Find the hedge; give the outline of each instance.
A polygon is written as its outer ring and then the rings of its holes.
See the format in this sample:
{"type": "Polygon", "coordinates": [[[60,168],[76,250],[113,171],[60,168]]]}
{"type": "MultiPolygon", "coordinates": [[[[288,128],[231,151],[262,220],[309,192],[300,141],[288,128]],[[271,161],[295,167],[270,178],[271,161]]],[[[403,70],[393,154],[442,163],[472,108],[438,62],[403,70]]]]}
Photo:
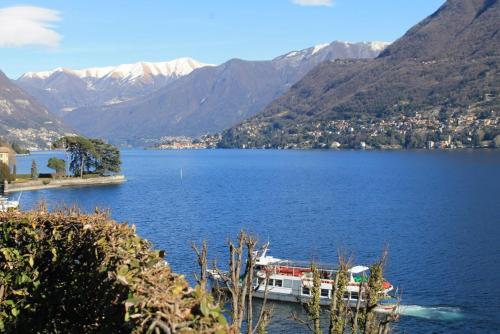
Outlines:
{"type": "Polygon", "coordinates": [[[227,333],[228,328],[220,307],[214,304],[211,296],[199,288],[190,288],[183,276],[173,273],[164,259],[164,251],[153,250],[151,243],[138,237],[133,226],[114,222],[105,213],[81,214],[76,209],[50,213],[44,211],[0,213],[0,332],[65,333],[227,333]]]}

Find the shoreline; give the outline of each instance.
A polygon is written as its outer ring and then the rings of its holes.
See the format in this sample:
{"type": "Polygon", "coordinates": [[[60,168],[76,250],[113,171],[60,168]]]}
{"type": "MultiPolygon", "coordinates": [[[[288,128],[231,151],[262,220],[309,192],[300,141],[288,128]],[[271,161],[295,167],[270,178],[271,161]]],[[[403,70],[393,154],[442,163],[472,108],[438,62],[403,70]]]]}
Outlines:
{"type": "Polygon", "coordinates": [[[130,149],[140,149],[150,151],[202,151],[204,150],[208,151],[213,150],[256,151],[273,151],[271,150],[280,151],[330,151],[334,152],[345,151],[375,151],[382,152],[386,151],[403,152],[425,151],[434,152],[470,151],[500,151],[500,148],[487,147],[475,148],[470,147],[456,148],[435,148],[431,149],[423,148],[355,148],[308,148],[304,147],[290,148],[257,148],[253,147],[249,148],[239,148],[235,147],[225,148],[167,148],[136,147],[130,149]]]}
{"type": "Polygon", "coordinates": [[[115,175],[113,176],[103,176],[85,179],[78,178],[74,178],[35,180],[19,183],[6,183],[4,187],[4,193],[6,194],[15,192],[62,188],[72,187],[95,186],[115,185],[123,183],[127,181],[124,175],[115,175]]]}

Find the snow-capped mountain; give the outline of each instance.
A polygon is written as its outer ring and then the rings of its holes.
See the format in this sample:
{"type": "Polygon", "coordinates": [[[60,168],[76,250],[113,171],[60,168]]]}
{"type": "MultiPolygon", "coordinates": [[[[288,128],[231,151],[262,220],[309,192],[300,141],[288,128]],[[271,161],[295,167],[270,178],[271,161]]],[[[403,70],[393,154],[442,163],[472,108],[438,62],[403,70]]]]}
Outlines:
{"type": "Polygon", "coordinates": [[[355,43],[342,41],[334,41],[331,43],[319,44],[312,47],[297,51],[292,51],[285,54],[274,59],[274,62],[284,65],[293,66],[297,66],[304,62],[309,62],[311,61],[316,64],[330,59],[347,58],[372,58],[376,56],[391,43],[387,42],[381,42],[377,41],[369,42],[359,42],[355,43]]]}
{"type": "Polygon", "coordinates": [[[63,73],[76,76],[82,79],[120,78],[127,81],[133,81],[147,77],[154,76],[177,77],[189,74],[195,69],[209,65],[200,62],[190,58],[179,58],[171,61],[163,62],[139,62],[131,64],[124,64],[116,66],[89,68],[78,70],[69,69],[60,67],[50,71],[32,72],[28,72],[22,75],[18,80],[23,81],[35,79],[40,79],[45,80],[57,73],[63,73]]]}
{"type": "Polygon", "coordinates": [[[134,100],[101,107],[80,108],[66,115],[64,120],[74,128],[89,136],[102,137],[116,143],[141,144],[165,136],[194,136],[221,131],[254,115],[260,111],[269,103],[284,93],[308,72],[321,62],[349,58],[373,58],[378,55],[383,44],[375,43],[350,43],[338,41],[288,53],[273,60],[261,61],[247,61],[239,59],[232,59],[218,66],[205,67],[195,71],[148,95],[134,100]]]}
{"type": "Polygon", "coordinates": [[[181,58],[170,61],[164,62],[141,62],[114,66],[90,68],[78,70],[60,67],[50,71],[34,72],[27,72],[18,79],[17,83],[53,111],[61,115],[80,107],[107,105],[132,100],[140,96],[146,95],[201,67],[210,66],[190,58],[181,58]]]}

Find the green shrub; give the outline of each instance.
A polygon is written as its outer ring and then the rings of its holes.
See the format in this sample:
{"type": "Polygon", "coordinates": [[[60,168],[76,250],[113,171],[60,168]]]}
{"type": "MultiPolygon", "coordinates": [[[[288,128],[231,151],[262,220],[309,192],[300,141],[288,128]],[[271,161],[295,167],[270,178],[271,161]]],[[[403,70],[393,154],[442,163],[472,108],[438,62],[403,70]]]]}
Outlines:
{"type": "Polygon", "coordinates": [[[164,252],[153,250],[150,243],[138,237],[133,226],[117,223],[102,213],[87,215],[68,210],[64,212],[18,212],[0,213],[0,332],[63,333],[227,333],[226,321],[219,307],[213,303],[212,298],[198,287],[192,290],[182,275],[173,274],[163,258],[164,252]]]}

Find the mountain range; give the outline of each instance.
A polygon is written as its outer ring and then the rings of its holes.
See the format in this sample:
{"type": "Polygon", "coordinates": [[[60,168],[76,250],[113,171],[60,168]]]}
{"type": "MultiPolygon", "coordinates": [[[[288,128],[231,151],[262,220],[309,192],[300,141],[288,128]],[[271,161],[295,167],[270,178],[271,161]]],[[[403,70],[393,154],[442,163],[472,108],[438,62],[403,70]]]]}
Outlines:
{"type": "Polygon", "coordinates": [[[21,87],[56,114],[62,116],[78,108],[115,104],[131,100],[149,93],[164,86],[178,78],[189,74],[194,70],[208,65],[189,58],[180,58],[172,61],[155,63],[147,62],[140,62],[133,64],[125,64],[117,66],[90,68],[79,70],[64,68],[58,68],[51,71],[35,72],[27,72],[15,81],[21,87]]]}
{"type": "Polygon", "coordinates": [[[47,108],[42,105],[15,84],[0,71],[0,138],[10,142],[22,142],[25,147],[30,148],[49,148],[52,141],[67,133],[71,133],[71,131],[60,119],[49,112],[47,108]]]}
{"type": "Polygon", "coordinates": [[[448,0],[434,13],[416,25],[394,43],[374,42],[353,43],[337,41],[287,53],[270,60],[254,61],[232,59],[220,65],[209,65],[187,58],[159,63],[142,62],[108,67],[78,70],[59,68],[52,71],[26,73],[14,81],[0,74],[0,136],[34,145],[48,142],[59,135],[72,131],[85,135],[102,138],[116,144],[129,145],[151,145],[173,136],[198,137],[207,134],[222,134],[206,137],[212,147],[216,137],[220,147],[320,148],[335,147],[419,148],[428,147],[487,147],[500,146],[499,76],[500,48],[499,28],[500,6],[498,0],[448,0]]]}
{"type": "Polygon", "coordinates": [[[211,66],[186,58],[164,63],[146,63],[80,70],[61,69],[45,72],[30,72],[22,75],[16,82],[56,114],[62,117],[67,124],[85,135],[104,138],[114,143],[138,145],[166,136],[195,136],[222,131],[261,111],[265,106],[286,91],[310,70],[325,60],[353,58],[374,58],[389,44],[382,42],[351,43],[335,41],[329,44],[318,45],[307,49],[291,52],[268,61],[249,61],[233,59],[217,66],[211,66]]]}
{"type": "Polygon", "coordinates": [[[478,141],[491,140],[499,134],[499,118],[500,114],[498,98],[500,83],[498,65],[500,61],[500,3],[496,0],[449,0],[434,13],[412,28],[403,36],[388,47],[375,59],[326,61],[312,70],[285,94],[272,102],[257,115],[224,132],[221,146],[228,147],[320,147],[339,146],[356,147],[367,144],[412,147],[422,147],[427,142],[441,141],[449,146],[464,145],[477,135],[478,141]]]}

